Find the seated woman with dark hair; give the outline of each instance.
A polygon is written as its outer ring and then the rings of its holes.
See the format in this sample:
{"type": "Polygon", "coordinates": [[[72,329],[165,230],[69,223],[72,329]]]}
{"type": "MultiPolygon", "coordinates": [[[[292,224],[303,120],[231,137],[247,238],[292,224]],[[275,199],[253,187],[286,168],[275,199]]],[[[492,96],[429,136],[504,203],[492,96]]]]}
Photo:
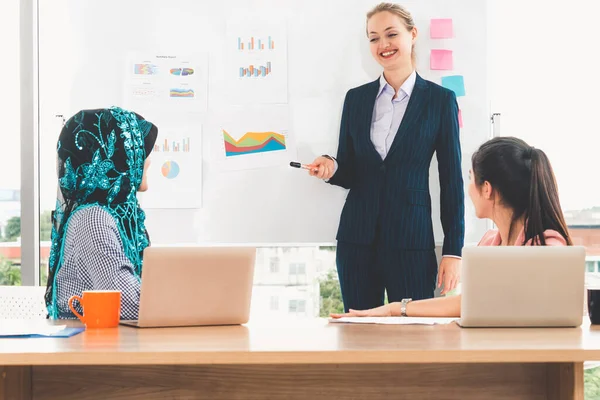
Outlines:
{"type": "MultiPolygon", "coordinates": [[[[469,195],[473,203],[477,217],[491,219],[499,229],[487,232],[479,243],[480,246],[564,246],[573,244],[570,237],[560,204],[557,186],[552,167],[545,153],[541,150],[530,146],[522,140],[511,137],[499,137],[486,142],[472,155],[472,167],[470,174],[469,195]]],[[[461,295],[416,301],[404,300],[368,310],[352,310],[344,314],[332,314],[332,318],[373,316],[461,317],[461,295]]]]}

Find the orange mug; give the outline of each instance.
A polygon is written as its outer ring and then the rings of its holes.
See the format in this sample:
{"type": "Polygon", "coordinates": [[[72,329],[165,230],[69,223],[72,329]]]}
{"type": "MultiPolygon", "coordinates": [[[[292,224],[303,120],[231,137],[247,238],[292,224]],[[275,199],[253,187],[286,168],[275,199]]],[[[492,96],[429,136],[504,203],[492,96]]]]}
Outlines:
{"type": "Polygon", "coordinates": [[[76,295],[71,297],[68,302],[69,307],[81,322],[85,324],[86,328],[92,329],[97,328],[113,328],[119,326],[120,317],[121,295],[121,291],[83,291],[82,297],[76,295]],[[83,315],[79,314],[73,306],[74,300],[78,300],[84,311],[83,315]]]}

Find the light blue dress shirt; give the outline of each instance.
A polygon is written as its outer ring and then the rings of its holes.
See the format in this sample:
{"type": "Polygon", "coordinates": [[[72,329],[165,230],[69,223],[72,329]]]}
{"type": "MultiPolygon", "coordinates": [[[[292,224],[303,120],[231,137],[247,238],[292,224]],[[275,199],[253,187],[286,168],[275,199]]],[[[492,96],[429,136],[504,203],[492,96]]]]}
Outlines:
{"type": "Polygon", "coordinates": [[[384,161],[388,153],[404,116],[416,81],[416,73],[414,70],[411,75],[407,78],[398,91],[398,95],[394,98],[396,93],[393,87],[387,83],[383,74],[380,76],[380,86],[373,110],[373,114],[370,133],[371,140],[376,150],[384,161]]]}

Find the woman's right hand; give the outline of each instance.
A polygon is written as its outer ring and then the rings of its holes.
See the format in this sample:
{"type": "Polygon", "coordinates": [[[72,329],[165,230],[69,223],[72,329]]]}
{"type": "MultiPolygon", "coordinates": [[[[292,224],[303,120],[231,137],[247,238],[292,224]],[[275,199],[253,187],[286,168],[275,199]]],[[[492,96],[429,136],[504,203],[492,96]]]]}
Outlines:
{"type": "Polygon", "coordinates": [[[320,156],[315,159],[312,164],[308,165],[309,169],[309,174],[323,180],[328,180],[334,175],[335,171],[335,165],[334,161],[326,157],[320,156]]]}

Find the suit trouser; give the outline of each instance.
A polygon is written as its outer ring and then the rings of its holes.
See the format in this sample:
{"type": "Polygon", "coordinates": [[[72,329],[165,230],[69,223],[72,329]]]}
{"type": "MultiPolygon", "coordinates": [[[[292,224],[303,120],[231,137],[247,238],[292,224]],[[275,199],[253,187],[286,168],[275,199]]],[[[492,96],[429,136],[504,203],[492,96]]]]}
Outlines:
{"type": "Polygon", "coordinates": [[[380,306],[384,304],[384,292],[387,292],[388,302],[400,301],[404,298],[410,298],[414,300],[432,298],[434,294],[438,266],[434,249],[428,250],[415,250],[391,248],[384,246],[377,242],[370,245],[362,245],[343,242],[338,242],[337,248],[336,261],[344,305],[346,312],[351,308],[361,310],[380,306]]]}

